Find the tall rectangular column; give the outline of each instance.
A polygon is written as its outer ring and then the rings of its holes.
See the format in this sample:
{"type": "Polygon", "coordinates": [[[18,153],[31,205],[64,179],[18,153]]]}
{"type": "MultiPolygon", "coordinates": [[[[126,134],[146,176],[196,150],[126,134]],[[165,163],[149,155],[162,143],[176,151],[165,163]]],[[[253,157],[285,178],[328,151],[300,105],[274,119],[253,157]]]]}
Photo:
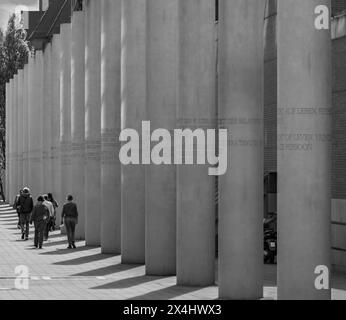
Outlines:
{"type": "Polygon", "coordinates": [[[29,125],[28,132],[29,130],[28,157],[28,165],[29,169],[28,174],[28,182],[26,186],[32,189],[33,173],[33,149],[35,141],[34,140],[34,134],[33,130],[35,127],[34,119],[36,102],[35,97],[35,88],[36,84],[35,77],[35,58],[32,54],[29,56],[28,67],[28,121],[29,125]]]}
{"type": "Polygon", "coordinates": [[[28,109],[29,103],[29,95],[28,91],[29,83],[28,84],[29,79],[28,74],[29,76],[29,66],[27,63],[24,68],[24,75],[23,98],[23,133],[22,137],[23,141],[23,187],[26,187],[29,183],[29,173],[28,158],[29,136],[29,113],[28,109]]]}
{"type": "Polygon", "coordinates": [[[18,100],[19,102],[18,95],[18,74],[15,74],[13,78],[14,82],[13,99],[13,116],[12,120],[13,130],[13,176],[12,178],[13,182],[12,193],[12,197],[11,201],[13,202],[15,197],[19,192],[18,187],[18,167],[19,169],[18,160],[18,100]]]}
{"type": "Polygon", "coordinates": [[[12,103],[11,110],[12,108],[11,121],[11,133],[12,141],[11,145],[12,149],[12,159],[11,164],[12,162],[11,171],[11,190],[10,203],[13,204],[15,196],[16,196],[17,192],[16,188],[17,180],[16,182],[17,177],[16,172],[17,167],[16,158],[16,152],[17,154],[16,148],[17,144],[16,137],[16,128],[17,126],[16,121],[17,117],[16,112],[16,75],[14,75],[12,81],[12,103]]]}
{"type": "Polygon", "coordinates": [[[9,177],[9,187],[8,204],[12,204],[13,199],[12,198],[13,195],[12,191],[13,183],[13,122],[12,124],[13,118],[13,92],[14,88],[13,83],[13,78],[11,78],[9,84],[9,89],[10,87],[9,94],[10,103],[9,106],[9,126],[7,130],[9,135],[9,173],[8,171],[9,177]]]}
{"type": "Polygon", "coordinates": [[[52,71],[51,75],[52,95],[52,109],[50,125],[51,125],[51,146],[52,168],[52,187],[51,192],[53,196],[58,203],[60,208],[57,213],[57,218],[56,223],[59,227],[61,218],[60,211],[62,207],[64,200],[61,191],[61,165],[60,142],[60,123],[61,119],[60,110],[60,78],[61,56],[61,37],[59,34],[55,34],[52,39],[52,71]]]}
{"type": "Polygon", "coordinates": [[[278,0],[278,7],[278,204],[278,299],[330,299],[331,245],[330,237],[331,227],[331,136],[332,94],[331,59],[330,0],[278,0]]]}
{"type": "MultiPolygon", "coordinates": [[[[121,41],[122,45],[121,66],[121,90],[122,94],[121,105],[121,129],[130,128],[141,132],[142,121],[146,119],[146,95],[147,91],[146,82],[146,20],[147,0],[122,0],[122,37],[121,41]]],[[[121,250],[123,263],[144,263],[145,259],[145,169],[143,165],[121,165],[121,250]]]]}
{"type": "MultiPolygon", "coordinates": [[[[196,130],[202,129],[206,140],[207,137],[207,129],[216,129],[216,114],[217,109],[215,97],[216,79],[216,39],[215,16],[215,2],[210,0],[188,0],[179,2],[179,25],[180,29],[179,50],[179,84],[177,128],[196,130]]],[[[186,165],[177,166],[177,283],[181,285],[214,285],[215,267],[215,176],[209,176],[208,165],[186,165]]],[[[198,147],[197,143],[193,143],[194,148],[198,147]]]]}
{"type": "Polygon", "coordinates": [[[10,155],[10,136],[9,132],[10,126],[10,110],[11,100],[10,96],[11,96],[10,86],[10,82],[6,82],[6,111],[5,109],[6,118],[5,122],[6,128],[6,147],[5,154],[6,158],[5,169],[5,197],[7,202],[9,202],[9,189],[10,183],[9,184],[10,155]]]}
{"type": "MultiPolygon", "coordinates": [[[[147,9],[147,102],[148,118],[151,123],[151,129],[154,130],[162,128],[170,132],[175,129],[176,123],[178,68],[178,6],[179,0],[166,0],[162,1],[147,0],[147,9]]],[[[146,273],[150,275],[174,275],[176,271],[176,167],[172,165],[160,165],[152,164],[146,167],[146,273]]]]}
{"type": "Polygon", "coordinates": [[[67,195],[72,194],[71,157],[71,24],[63,24],[60,26],[61,30],[61,54],[60,77],[60,147],[61,169],[61,201],[65,202],[67,195]]]}
{"type": "Polygon", "coordinates": [[[219,294],[221,299],[257,299],[263,297],[263,145],[263,85],[264,53],[263,36],[265,0],[220,0],[219,39],[220,60],[219,71],[219,107],[220,127],[228,130],[228,168],[226,174],[220,177],[219,234],[219,294]]]}
{"type": "Polygon", "coordinates": [[[17,142],[17,148],[18,152],[17,159],[18,166],[17,181],[17,186],[18,192],[19,194],[19,190],[23,188],[23,144],[24,146],[23,139],[23,125],[24,121],[23,114],[23,109],[24,97],[23,93],[24,87],[24,72],[21,68],[21,70],[18,70],[18,94],[17,117],[17,136],[18,134],[17,142]]]}
{"type": "Polygon", "coordinates": [[[84,179],[85,169],[85,99],[85,61],[84,12],[80,11],[73,12],[72,21],[72,36],[71,59],[71,140],[72,138],[71,165],[72,185],[71,187],[72,193],[78,206],[79,218],[78,217],[79,222],[76,229],[76,239],[85,239],[85,183],[84,179]]]}
{"type": "Polygon", "coordinates": [[[11,129],[10,127],[11,135],[11,175],[10,179],[11,183],[10,196],[10,202],[12,205],[16,194],[15,195],[16,186],[15,188],[16,183],[15,178],[15,169],[16,165],[15,160],[15,149],[16,145],[15,140],[15,127],[16,129],[15,120],[15,100],[16,102],[15,95],[15,80],[14,75],[12,79],[11,98],[11,129]]]}
{"type": "Polygon", "coordinates": [[[43,90],[42,99],[43,105],[41,118],[42,124],[42,155],[41,153],[42,161],[42,167],[43,181],[42,192],[45,193],[51,192],[52,185],[51,170],[52,170],[51,165],[50,159],[51,155],[50,149],[51,135],[51,115],[52,111],[51,80],[51,70],[52,66],[51,53],[51,43],[48,43],[45,48],[43,55],[43,79],[44,81],[43,86],[43,90]]]}
{"type": "Polygon", "coordinates": [[[85,232],[86,241],[87,245],[100,245],[101,221],[101,120],[101,6],[99,1],[87,0],[85,3],[85,60],[85,132],[86,146],[85,181],[85,217],[86,221],[85,232]]]}
{"type": "Polygon", "coordinates": [[[30,173],[29,188],[31,189],[31,193],[34,198],[37,198],[43,191],[42,156],[42,124],[41,117],[43,105],[42,106],[43,82],[43,55],[42,51],[36,51],[34,60],[32,77],[33,85],[31,89],[30,114],[30,147],[31,151],[30,162],[30,173]]]}
{"type": "Polygon", "coordinates": [[[121,0],[102,0],[101,47],[101,129],[102,136],[101,151],[101,242],[102,252],[107,253],[121,253],[121,168],[119,158],[119,150],[120,144],[118,138],[120,134],[121,122],[121,14],[121,0]]]}

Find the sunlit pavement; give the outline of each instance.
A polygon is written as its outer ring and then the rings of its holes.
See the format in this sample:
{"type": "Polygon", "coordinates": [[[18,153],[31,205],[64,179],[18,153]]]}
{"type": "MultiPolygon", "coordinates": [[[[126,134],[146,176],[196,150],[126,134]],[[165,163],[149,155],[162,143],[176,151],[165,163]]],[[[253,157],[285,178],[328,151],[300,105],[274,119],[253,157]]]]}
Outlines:
{"type": "MultiPolygon", "coordinates": [[[[30,241],[25,242],[20,239],[20,233],[17,228],[17,215],[9,206],[4,205],[0,207],[0,299],[24,299],[37,300],[64,299],[73,300],[77,299],[87,300],[94,299],[98,300],[111,299],[138,299],[145,300],[149,299],[160,300],[176,299],[203,300],[215,300],[218,296],[217,286],[203,288],[189,287],[180,287],[175,285],[176,277],[153,277],[145,276],[144,265],[121,265],[119,256],[101,254],[100,247],[86,247],[84,242],[79,242],[77,250],[68,250],[65,236],[56,232],[52,234],[49,241],[45,243],[43,250],[38,250],[33,247],[33,229],[31,229],[30,241]],[[26,266],[29,271],[29,288],[20,290],[16,284],[22,285],[26,282],[16,280],[15,268],[19,266],[26,266]]],[[[265,266],[265,284],[264,295],[265,299],[276,299],[276,273],[275,266],[265,266]]],[[[333,278],[334,289],[333,294],[333,299],[346,299],[346,276],[340,274],[333,278]]]]}

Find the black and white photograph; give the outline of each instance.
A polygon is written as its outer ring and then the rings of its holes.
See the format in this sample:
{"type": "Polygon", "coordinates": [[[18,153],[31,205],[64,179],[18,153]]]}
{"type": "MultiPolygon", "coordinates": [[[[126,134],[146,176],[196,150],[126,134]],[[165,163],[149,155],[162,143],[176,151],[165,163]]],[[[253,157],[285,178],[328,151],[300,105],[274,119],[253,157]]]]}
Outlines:
{"type": "Polygon", "coordinates": [[[123,319],[163,318],[169,316],[224,317],[228,301],[259,301],[263,304],[285,300],[346,300],[346,0],[0,0],[0,301],[109,301],[122,303],[116,312],[123,319]]]}

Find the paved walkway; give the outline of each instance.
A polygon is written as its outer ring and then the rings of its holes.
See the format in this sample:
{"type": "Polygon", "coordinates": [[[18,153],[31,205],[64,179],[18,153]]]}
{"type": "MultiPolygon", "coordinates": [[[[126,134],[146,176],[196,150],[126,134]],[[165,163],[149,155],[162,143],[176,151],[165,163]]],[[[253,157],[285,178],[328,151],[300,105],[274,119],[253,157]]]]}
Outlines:
{"type": "MultiPolygon", "coordinates": [[[[145,276],[144,265],[121,265],[119,256],[101,254],[100,248],[86,247],[84,242],[77,242],[78,250],[67,250],[65,237],[56,232],[51,237],[42,250],[34,249],[32,245],[32,229],[30,241],[26,242],[20,240],[20,234],[16,227],[17,221],[16,213],[8,206],[2,205],[0,209],[0,299],[29,299],[34,300],[69,299],[80,299],[84,300],[93,299],[99,300],[110,299],[139,299],[144,300],[153,299],[158,300],[162,299],[166,300],[170,299],[213,300],[217,299],[218,291],[216,286],[203,288],[179,287],[175,285],[176,277],[153,277],[145,276]],[[25,290],[19,290],[15,288],[16,275],[15,268],[22,265],[27,266],[29,271],[29,288],[25,290]]],[[[276,286],[275,282],[276,274],[275,267],[266,265],[264,297],[268,299],[276,299],[276,286]]],[[[346,276],[337,278],[337,289],[333,290],[333,297],[346,299],[346,276]]]]}

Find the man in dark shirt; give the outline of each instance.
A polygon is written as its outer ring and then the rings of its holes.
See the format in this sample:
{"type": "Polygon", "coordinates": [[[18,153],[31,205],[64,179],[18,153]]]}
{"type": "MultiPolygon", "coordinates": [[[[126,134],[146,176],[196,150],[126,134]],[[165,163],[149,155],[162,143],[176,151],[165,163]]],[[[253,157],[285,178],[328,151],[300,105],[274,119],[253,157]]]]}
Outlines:
{"type": "Polygon", "coordinates": [[[76,248],[75,243],[75,230],[76,226],[78,223],[78,213],[77,206],[73,201],[73,197],[74,196],[70,195],[66,198],[68,202],[63,206],[62,212],[62,216],[61,218],[62,224],[65,224],[68,241],[68,249],[74,249],[76,248]]]}
{"type": "Polygon", "coordinates": [[[20,229],[21,229],[20,222],[20,210],[19,201],[20,197],[23,193],[23,192],[22,188],[19,193],[16,197],[14,201],[13,208],[17,211],[18,217],[18,221],[17,228],[20,229]]]}
{"type": "Polygon", "coordinates": [[[49,216],[49,211],[47,207],[43,204],[44,200],[45,199],[41,196],[37,198],[37,203],[34,208],[30,219],[30,224],[34,223],[35,229],[35,235],[34,244],[36,248],[42,249],[43,242],[44,238],[44,233],[49,216]]]}
{"type": "Polygon", "coordinates": [[[30,216],[33,209],[34,203],[33,205],[33,200],[30,194],[30,190],[27,188],[23,188],[23,192],[20,196],[16,205],[19,211],[19,219],[22,232],[22,239],[28,240],[29,236],[29,228],[30,216]]]}

